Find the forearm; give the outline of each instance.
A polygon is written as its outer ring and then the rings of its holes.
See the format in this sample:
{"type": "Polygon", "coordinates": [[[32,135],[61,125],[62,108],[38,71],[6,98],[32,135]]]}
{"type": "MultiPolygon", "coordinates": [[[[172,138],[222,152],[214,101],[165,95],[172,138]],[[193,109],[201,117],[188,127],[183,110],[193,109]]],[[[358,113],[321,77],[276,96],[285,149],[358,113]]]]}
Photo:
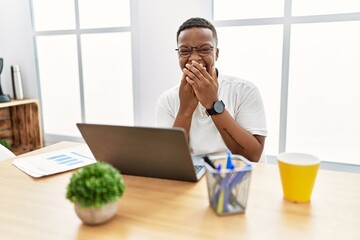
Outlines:
{"type": "Polygon", "coordinates": [[[251,161],[256,162],[260,159],[263,149],[265,137],[259,136],[256,137],[240,126],[232,117],[226,109],[222,114],[216,115],[212,115],[212,119],[223,139],[226,145],[230,151],[234,154],[239,154],[245,157],[251,161]]]}
{"type": "Polygon", "coordinates": [[[184,129],[186,133],[187,140],[189,140],[190,128],[191,126],[192,114],[183,114],[179,112],[176,117],[174,122],[173,127],[179,127],[184,129]]]}

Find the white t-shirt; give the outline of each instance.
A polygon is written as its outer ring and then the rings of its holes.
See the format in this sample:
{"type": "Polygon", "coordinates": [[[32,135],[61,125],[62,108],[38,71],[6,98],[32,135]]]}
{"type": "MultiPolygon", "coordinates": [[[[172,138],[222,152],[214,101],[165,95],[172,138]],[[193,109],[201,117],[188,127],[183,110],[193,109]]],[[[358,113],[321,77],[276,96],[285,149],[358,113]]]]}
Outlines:
{"type": "MultiPolygon", "coordinates": [[[[218,93],[219,100],[223,101],[227,110],[237,123],[252,134],[267,136],[266,121],[262,99],[258,89],[254,84],[248,81],[233,77],[219,74],[218,80],[219,84],[218,93]]],[[[196,155],[209,154],[219,152],[225,152],[227,148],[211,117],[207,115],[203,106],[199,103],[193,114],[189,136],[189,143],[192,154],[196,155]]],[[[158,127],[172,127],[178,112],[180,106],[179,91],[179,85],[164,92],[158,100],[156,109],[157,123],[158,127]]]]}

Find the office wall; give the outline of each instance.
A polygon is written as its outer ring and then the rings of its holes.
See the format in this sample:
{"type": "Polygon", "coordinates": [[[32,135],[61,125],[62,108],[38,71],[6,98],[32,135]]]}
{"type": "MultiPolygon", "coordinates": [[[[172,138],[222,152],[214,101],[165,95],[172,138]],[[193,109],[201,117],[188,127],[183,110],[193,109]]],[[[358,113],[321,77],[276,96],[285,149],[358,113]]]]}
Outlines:
{"type": "Polygon", "coordinates": [[[32,37],[32,32],[30,10],[29,0],[0,0],[0,57],[4,58],[4,67],[2,77],[2,86],[4,93],[9,94],[13,97],[13,91],[11,83],[11,77],[10,66],[17,63],[20,67],[22,75],[23,83],[24,96],[28,98],[38,98],[38,90],[36,76],[36,69],[35,60],[32,37]]]}
{"type": "Polygon", "coordinates": [[[144,1],[138,0],[131,3],[135,3],[132,22],[135,28],[133,32],[135,38],[134,71],[135,89],[137,90],[135,93],[135,118],[136,124],[143,125],[151,125],[155,123],[154,108],[157,99],[163,91],[178,83],[180,79],[179,77],[181,73],[177,60],[177,56],[175,51],[176,45],[176,33],[179,25],[187,19],[195,16],[204,17],[210,19],[212,11],[211,1],[207,0],[197,0],[199,1],[186,0],[180,1],[156,0],[144,1]]]}
{"type": "MultiPolygon", "coordinates": [[[[176,32],[179,25],[189,17],[198,16],[207,18],[211,18],[212,8],[210,0],[178,0],[174,1],[162,0],[131,0],[132,12],[132,30],[134,86],[135,124],[138,125],[150,126],[155,124],[155,114],[154,114],[156,102],[162,91],[176,84],[180,81],[179,77],[181,73],[177,61],[177,56],[174,50],[176,47],[176,32]]],[[[4,58],[6,66],[3,77],[3,88],[6,93],[12,93],[10,70],[10,65],[15,64],[19,64],[22,72],[25,97],[35,98],[39,97],[36,75],[36,68],[32,36],[32,32],[29,0],[0,0],[0,55],[4,58]]],[[[127,103],[119,103],[119,109],[121,104],[127,103]]]]}

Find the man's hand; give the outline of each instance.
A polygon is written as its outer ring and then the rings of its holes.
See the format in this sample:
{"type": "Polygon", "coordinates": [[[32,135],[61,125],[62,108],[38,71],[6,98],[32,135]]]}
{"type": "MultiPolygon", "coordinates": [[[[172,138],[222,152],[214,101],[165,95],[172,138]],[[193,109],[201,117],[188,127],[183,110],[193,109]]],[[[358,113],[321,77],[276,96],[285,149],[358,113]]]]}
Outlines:
{"type": "Polygon", "coordinates": [[[193,88],[186,80],[186,76],[184,73],[180,84],[179,92],[180,104],[179,114],[183,114],[186,116],[191,116],[195,110],[198,104],[198,100],[196,96],[193,88]]]}
{"type": "Polygon", "coordinates": [[[211,75],[207,72],[205,67],[203,65],[193,61],[192,64],[186,64],[186,68],[182,71],[186,76],[187,83],[191,85],[196,96],[200,103],[207,109],[211,108],[214,102],[218,100],[218,82],[214,65],[211,69],[211,75]]]}

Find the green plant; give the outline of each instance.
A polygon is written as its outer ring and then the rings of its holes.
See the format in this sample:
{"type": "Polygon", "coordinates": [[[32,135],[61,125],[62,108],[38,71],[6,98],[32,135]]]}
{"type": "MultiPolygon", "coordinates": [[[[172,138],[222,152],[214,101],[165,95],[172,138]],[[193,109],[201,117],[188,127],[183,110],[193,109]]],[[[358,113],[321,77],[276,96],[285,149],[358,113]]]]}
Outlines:
{"type": "Polygon", "coordinates": [[[72,202],[78,204],[84,208],[96,208],[101,207],[108,203],[112,202],[120,198],[123,194],[125,190],[125,183],[119,171],[109,164],[102,162],[96,162],[96,163],[86,166],[78,170],[72,175],[69,183],[67,189],[66,198],[72,202]]]}
{"type": "Polygon", "coordinates": [[[7,141],[3,139],[0,139],[0,144],[2,145],[10,150],[11,150],[11,147],[7,141]]]}

